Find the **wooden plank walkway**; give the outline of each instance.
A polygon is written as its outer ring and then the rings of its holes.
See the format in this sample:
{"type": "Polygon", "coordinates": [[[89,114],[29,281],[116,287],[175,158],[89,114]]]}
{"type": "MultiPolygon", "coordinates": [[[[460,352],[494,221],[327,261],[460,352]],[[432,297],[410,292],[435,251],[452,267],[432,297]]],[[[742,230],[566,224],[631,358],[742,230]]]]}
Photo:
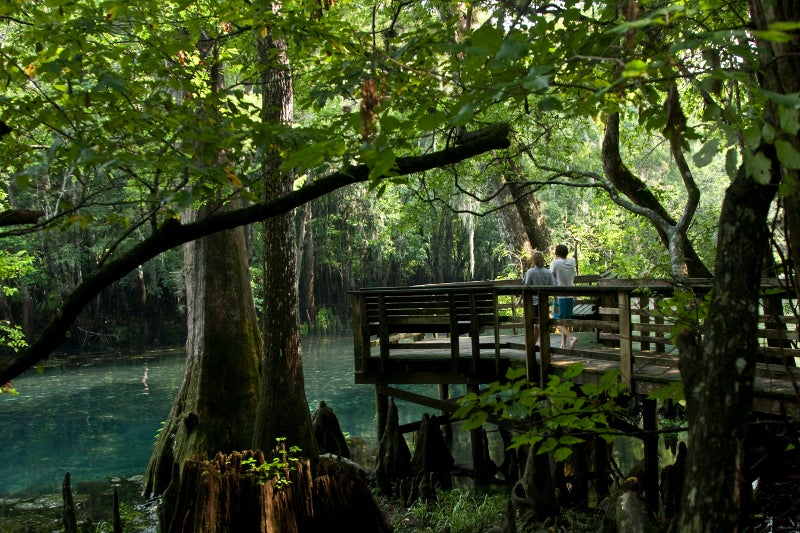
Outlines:
{"type": "MultiPolygon", "coordinates": [[[[620,369],[622,377],[633,393],[646,395],[680,378],[677,349],[669,343],[669,327],[657,311],[656,301],[670,296],[672,288],[660,280],[639,280],[634,284],[615,281],[605,286],[591,285],[566,288],[548,287],[530,288],[515,282],[487,282],[398,288],[366,289],[353,293],[354,311],[355,382],[375,385],[385,391],[392,384],[426,383],[444,385],[460,383],[475,386],[503,379],[510,366],[526,366],[530,381],[543,382],[550,373],[559,373],[573,363],[582,362],[585,371],[573,380],[580,382],[598,380],[607,370],[620,369]],[[533,322],[538,319],[546,332],[558,325],[574,328],[579,339],[574,349],[560,349],[560,333],[551,333],[545,346],[535,346],[533,336],[533,322]],[[554,296],[571,296],[584,311],[570,320],[552,320],[546,303],[554,296]],[[535,316],[532,298],[535,293],[543,303],[535,316]]],[[[754,388],[754,411],[785,414],[800,419],[800,404],[796,387],[800,377],[800,370],[793,365],[799,358],[797,317],[790,312],[796,308],[791,293],[777,294],[772,291],[768,308],[782,310],[777,317],[765,312],[762,322],[760,355],[765,362],[758,363],[754,388]],[[789,365],[780,362],[781,355],[789,365]]],[[[445,410],[449,409],[443,400],[425,399],[445,410]]]]}

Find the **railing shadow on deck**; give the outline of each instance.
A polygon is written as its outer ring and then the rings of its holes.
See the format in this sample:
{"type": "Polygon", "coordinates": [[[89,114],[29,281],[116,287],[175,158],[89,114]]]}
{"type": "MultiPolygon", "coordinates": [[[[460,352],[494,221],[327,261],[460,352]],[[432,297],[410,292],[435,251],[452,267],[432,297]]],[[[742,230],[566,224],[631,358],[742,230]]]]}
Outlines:
{"type": "MultiPolygon", "coordinates": [[[[634,393],[645,394],[679,379],[677,350],[671,340],[671,326],[659,309],[659,302],[674,295],[674,286],[666,280],[636,280],[585,278],[573,287],[527,286],[517,281],[475,282],[353,290],[355,377],[356,383],[389,384],[418,383],[479,385],[503,379],[510,364],[526,364],[529,381],[544,383],[550,374],[578,361],[584,362],[583,380],[596,378],[611,367],[619,367],[623,380],[634,393]],[[556,326],[594,332],[596,342],[573,350],[551,347],[549,341],[536,345],[533,325],[537,320],[546,333],[556,326]],[[550,315],[550,299],[561,296],[575,297],[575,316],[569,320],[554,320],[550,315]],[[539,298],[538,314],[534,316],[533,295],[539,298]]],[[[799,361],[797,303],[792,291],[781,290],[779,280],[765,280],[760,319],[755,411],[776,412],[787,408],[796,417],[800,411],[794,385],[800,375],[793,367],[796,357],[799,361]]],[[[710,288],[708,280],[693,280],[693,287],[700,296],[710,288]]]]}

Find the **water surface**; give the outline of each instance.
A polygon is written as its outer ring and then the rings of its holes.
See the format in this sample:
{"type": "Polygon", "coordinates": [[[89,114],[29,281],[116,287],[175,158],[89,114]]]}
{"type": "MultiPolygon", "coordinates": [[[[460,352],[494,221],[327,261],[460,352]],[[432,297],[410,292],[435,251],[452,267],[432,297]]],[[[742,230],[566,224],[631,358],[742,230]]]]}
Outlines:
{"type": "MultiPolygon", "coordinates": [[[[3,435],[0,447],[0,497],[32,495],[60,491],[65,472],[70,472],[73,483],[136,475],[144,472],[159,428],[168,415],[182,378],[184,355],[182,349],[162,352],[152,352],[124,358],[99,358],[93,363],[76,364],[68,359],[62,365],[46,368],[42,374],[30,370],[13,381],[19,396],[0,395],[0,426],[3,435]]],[[[352,436],[376,439],[374,389],[369,385],[356,385],[353,380],[353,346],[351,337],[334,338],[304,337],[303,356],[307,398],[313,411],[322,399],[337,413],[343,432],[352,436]]],[[[419,420],[424,408],[398,401],[401,423],[419,420]]]]}

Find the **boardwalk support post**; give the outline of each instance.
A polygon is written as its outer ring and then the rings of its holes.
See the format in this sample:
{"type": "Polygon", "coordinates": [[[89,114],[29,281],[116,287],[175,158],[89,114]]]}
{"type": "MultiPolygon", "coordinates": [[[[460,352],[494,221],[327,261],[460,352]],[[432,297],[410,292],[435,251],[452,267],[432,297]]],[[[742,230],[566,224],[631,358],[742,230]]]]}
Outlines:
{"type": "Polygon", "coordinates": [[[643,399],[643,428],[645,433],[643,437],[645,469],[646,474],[645,485],[645,495],[647,508],[654,516],[658,516],[659,502],[659,468],[658,445],[657,420],[657,401],[649,399],[643,399]]]}

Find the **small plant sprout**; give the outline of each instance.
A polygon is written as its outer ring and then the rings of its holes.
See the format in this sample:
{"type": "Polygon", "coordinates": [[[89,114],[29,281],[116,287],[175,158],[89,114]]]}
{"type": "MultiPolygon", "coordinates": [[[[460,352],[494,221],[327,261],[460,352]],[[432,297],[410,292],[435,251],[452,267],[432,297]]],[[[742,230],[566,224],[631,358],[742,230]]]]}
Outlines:
{"type": "Polygon", "coordinates": [[[297,470],[298,457],[302,450],[296,446],[286,447],[285,438],[276,438],[277,446],[271,451],[271,458],[258,465],[255,458],[251,457],[242,461],[242,466],[247,468],[249,473],[253,473],[258,476],[259,483],[262,484],[274,479],[276,489],[281,489],[291,484],[290,472],[297,470]]]}

